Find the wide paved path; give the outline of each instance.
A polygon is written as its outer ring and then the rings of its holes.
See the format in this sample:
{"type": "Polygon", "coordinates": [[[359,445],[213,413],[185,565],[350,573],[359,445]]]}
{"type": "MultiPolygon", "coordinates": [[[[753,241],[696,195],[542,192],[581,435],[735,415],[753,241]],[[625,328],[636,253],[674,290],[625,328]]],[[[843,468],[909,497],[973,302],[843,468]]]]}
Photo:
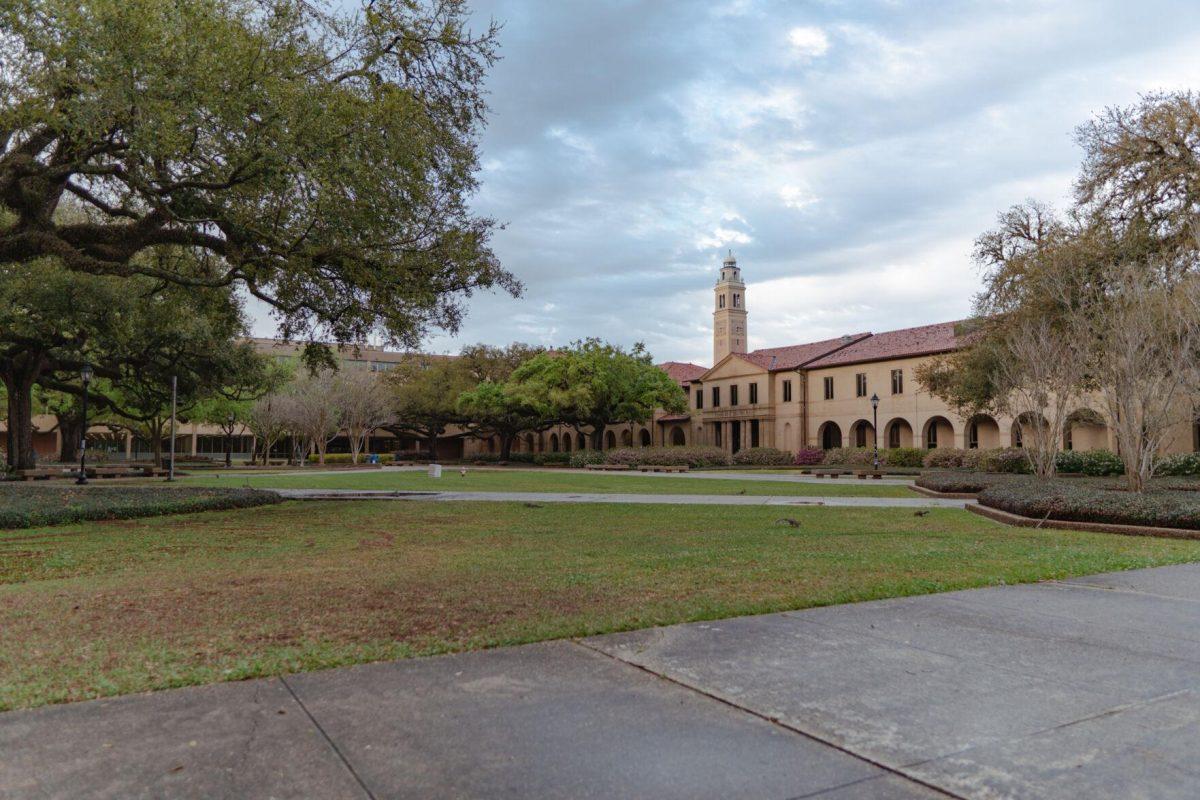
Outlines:
{"type": "Polygon", "coordinates": [[[929,498],[916,495],[902,498],[837,496],[831,497],[743,495],[596,493],[502,492],[437,492],[337,489],[271,489],[286,498],[314,500],[409,500],[554,503],[590,503],[767,506],[808,506],[815,505],[884,508],[962,508],[975,500],[929,498]]]}
{"type": "Polygon", "coordinates": [[[1200,795],[1200,564],[1022,586],[993,588],[677,626],[614,635],[174,691],[0,715],[0,797],[278,797],[825,798],[1194,798],[1200,795]]]}

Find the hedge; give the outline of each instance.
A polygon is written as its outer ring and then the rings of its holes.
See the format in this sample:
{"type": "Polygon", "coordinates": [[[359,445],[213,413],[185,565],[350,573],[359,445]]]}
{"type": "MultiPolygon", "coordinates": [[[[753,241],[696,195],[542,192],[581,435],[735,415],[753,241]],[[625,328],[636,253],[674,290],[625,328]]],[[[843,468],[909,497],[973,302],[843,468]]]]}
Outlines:
{"type": "Polygon", "coordinates": [[[604,463],[605,455],[603,451],[591,450],[577,450],[571,454],[569,461],[570,466],[576,468],[583,468],[590,464],[600,464],[604,463]]]}
{"type": "Polygon", "coordinates": [[[232,489],[167,487],[56,486],[6,483],[0,485],[0,528],[22,528],[96,520],[123,519],[181,513],[253,507],[281,502],[282,498],[273,492],[241,488],[232,489]]]}
{"type": "Polygon", "coordinates": [[[1156,474],[1164,476],[1195,476],[1200,475],[1200,453],[1189,453],[1163,457],[1156,466],[1156,474]]]}
{"type": "MultiPolygon", "coordinates": [[[[351,454],[345,453],[331,453],[325,455],[325,464],[348,464],[352,463],[352,458],[351,454]]],[[[390,463],[396,460],[395,454],[389,453],[384,453],[380,454],[373,454],[378,457],[379,463],[390,463]]],[[[360,453],[358,464],[367,464],[370,454],[360,453]]],[[[309,454],[307,458],[308,463],[313,464],[319,463],[317,454],[309,454]]]]}
{"type": "Polygon", "coordinates": [[[705,446],[677,446],[671,447],[621,448],[610,450],[605,453],[605,464],[623,464],[631,466],[651,465],[670,466],[688,466],[692,468],[728,466],[732,465],[732,460],[728,454],[720,448],[705,446]]]}
{"type": "Polygon", "coordinates": [[[1025,479],[994,482],[979,493],[979,504],[1031,518],[1189,529],[1200,529],[1200,493],[1165,490],[1152,490],[1141,494],[1074,481],[1041,481],[1025,479]]]}
{"type": "MultiPolygon", "coordinates": [[[[824,458],[820,463],[831,465],[855,467],[873,467],[875,452],[873,448],[843,447],[824,451],[824,458]]],[[[928,451],[917,448],[883,448],[878,451],[880,466],[908,468],[918,468],[922,466],[925,455],[928,451]]]]}
{"type": "Polygon", "coordinates": [[[779,466],[790,466],[795,457],[789,452],[769,447],[755,447],[741,450],[734,455],[732,462],[736,465],[779,466]]]}
{"type": "Polygon", "coordinates": [[[818,447],[804,447],[797,452],[793,463],[798,466],[811,466],[823,463],[825,456],[825,451],[818,447]]]}

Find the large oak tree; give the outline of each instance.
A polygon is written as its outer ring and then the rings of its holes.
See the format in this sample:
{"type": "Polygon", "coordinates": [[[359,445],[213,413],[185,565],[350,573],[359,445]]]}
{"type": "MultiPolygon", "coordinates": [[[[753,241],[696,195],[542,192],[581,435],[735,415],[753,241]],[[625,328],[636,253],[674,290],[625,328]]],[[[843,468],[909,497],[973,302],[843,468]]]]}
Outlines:
{"type": "Polygon", "coordinates": [[[488,248],[493,221],[472,214],[466,202],[476,187],[478,131],[484,120],[483,77],[495,57],[496,27],[469,32],[463,0],[365,0],[358,10],[318,0],[11,0],[0,5],[0,262],[24,264],[51,257],[73,273],[125,277],[139,275],[184,286],[236,286],[271,305],[285,336],[314,332],[341,341],[359,341],[372,332],[411,346],[428,326],[456,327],[464,294],[481,287],[519,288],[488,248]],[[138,256],[161,245],[191,248],[212,263],[200,272],[138,256]],[[68,198],[86,210],[83,218],[55,213],[68,198]]]}

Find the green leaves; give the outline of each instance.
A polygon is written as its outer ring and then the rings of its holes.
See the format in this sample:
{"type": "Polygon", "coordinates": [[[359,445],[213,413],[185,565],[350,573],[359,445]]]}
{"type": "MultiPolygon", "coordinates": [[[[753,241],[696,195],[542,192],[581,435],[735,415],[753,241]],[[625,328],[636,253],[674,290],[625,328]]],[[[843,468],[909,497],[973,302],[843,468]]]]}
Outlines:
{"type": "Polygon", "coordinates": [[[359,341],[374,331],[411,346],[429,326],[457,327],[463,297],[478,288],[520,289],[488,248],[494,221],[472,215],[466,204],[476,185],[476,137],[485,113],[481,83],[495,56],[495,27],[473,36],[465,27],[466,7],[457,0],[374,0],[358,11],[303,0],[15,0],[0,9],[7,58],[0,82],[0,260],[25,264],[51,254],[73,272],[120,277],[144,275],[175,284],[238,285],[275,307],[285,336],[318,330],[337,341],[359,341]],[[141,255],[162,244],[196,248],[213,260],[203,277],[141,255]],[[64,220],[54,212],[69,197],[84,208],[83,219],[64,220]]]}

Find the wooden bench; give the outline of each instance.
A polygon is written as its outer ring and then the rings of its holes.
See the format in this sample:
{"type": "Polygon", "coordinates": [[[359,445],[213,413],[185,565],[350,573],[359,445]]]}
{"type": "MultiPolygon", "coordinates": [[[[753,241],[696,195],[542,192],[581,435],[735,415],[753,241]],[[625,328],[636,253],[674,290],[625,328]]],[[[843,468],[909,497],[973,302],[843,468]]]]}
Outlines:
{"type": "Polygon", "coordinates": [[[820,478],[827,477],[833,479],[845,474],[851,474],[847,471],[838,469],[818,469],[813,471],[813,476],[820,478]]]}
{"type": "Polygon", "coordinates": [[[883,475],[882,471],[868,470],[861,470],[856,472],[856,477],[859,479],[865,479],[869,477],[873,479],[881,479],[883,475]]]}
{"type": "Polygon", "coordinates": [[[640,465],[637,469],[642,472],[653,472],[676,473],[681,473],[689,471],[688,465],[640,465]]]}
{"type": "Polygon", "coordinates": [[[25,481],[36,480],[47,480],[59,478],[74,478],[75,474],[67,471],[61,468],[38,468],[34,469],[15,470],[14,474],[17,479],[25,481]]]}
{"type": "Polygon", "coordinates": [[[584,469],[596,471],[626,471],[630,470],[630,466],[626,464],[587,464],[584,469]]]}

